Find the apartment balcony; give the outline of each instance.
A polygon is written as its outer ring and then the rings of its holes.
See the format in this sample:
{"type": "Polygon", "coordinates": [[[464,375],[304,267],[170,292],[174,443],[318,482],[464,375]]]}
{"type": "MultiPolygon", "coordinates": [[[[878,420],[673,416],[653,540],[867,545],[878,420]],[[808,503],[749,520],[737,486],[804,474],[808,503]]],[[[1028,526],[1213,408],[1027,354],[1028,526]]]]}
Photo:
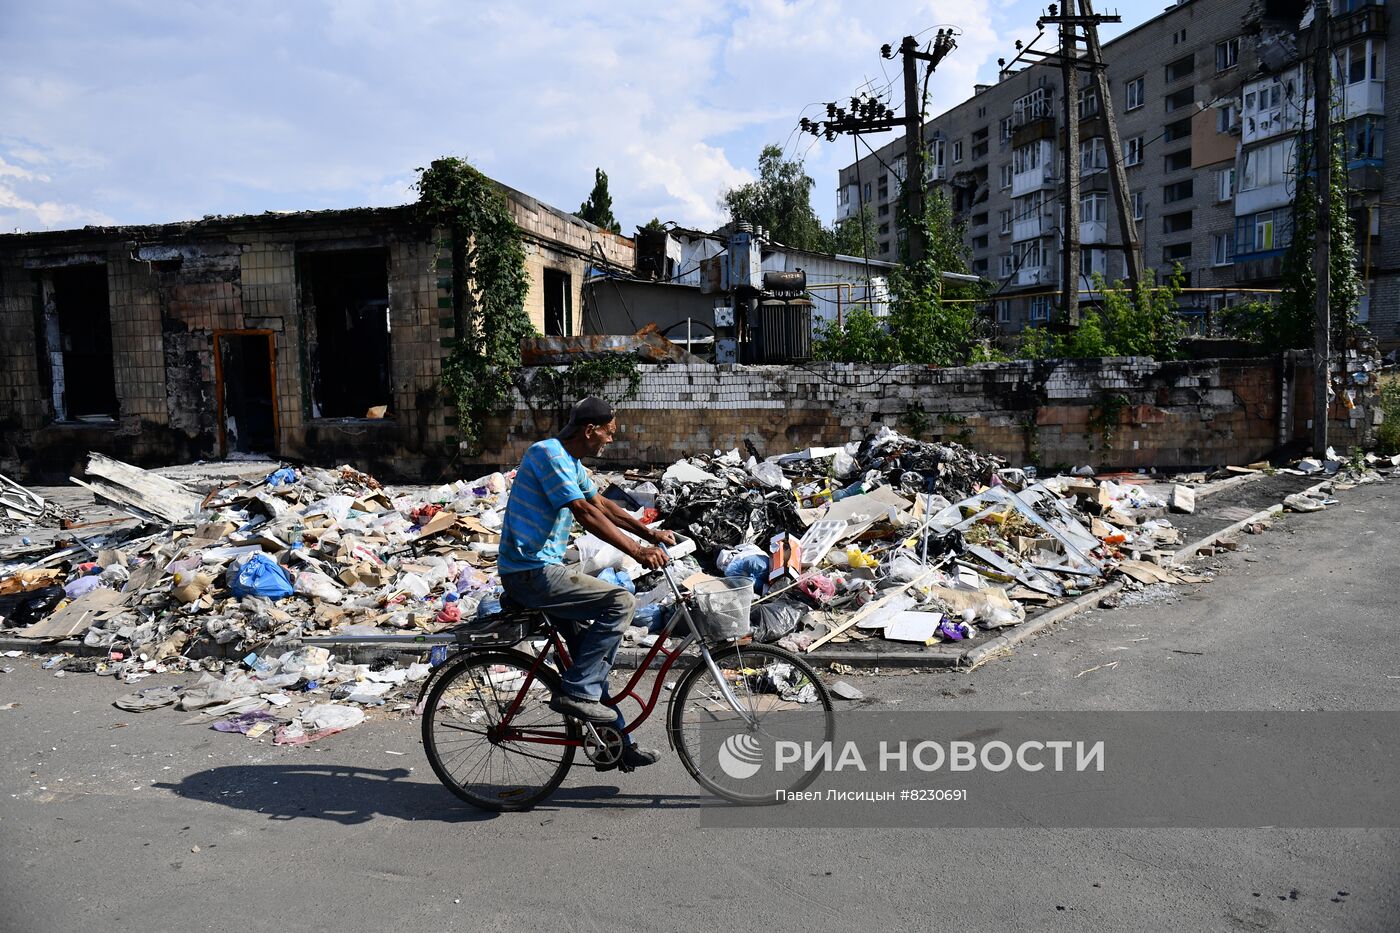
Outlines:
{"type": "Polygon", "coordinates": [[[1079,224],[1079,237],[1080,243],[1086,245],[1108,243],[1107,226],[1106,221],[1084,221],[1079,224]]]}
{"type": "Polygon", "coordinates": [[[1298,130],[1310,128],[1312,123],[1310,116],[1305,119],[1296,106],[1283,105],[1271,109],[1244,114],[1241,119],[1241,143],[1247,145],[1267,139],[1297,132],[1298,130]]]}
{"type": "Polygon", "coordinates": [[[1331,22],[1331,41],[1334,46],[1341,45],[1369,36],[1385,37],[1387,30],[1387,20],[1385,8],[1381,2],[1368,5],[1361,5],[1353,11],[1335,13],[1331,22]]]}
{"type": "Polygon", "coordinates": [[[1385,81],[1367,80],[1334,89],[1341,99],[1333,104],[1334,120],[1347,120],[1366,115],[1385,115],[1385,81]]]}
{"type": "Polygon", "coordinates": [[[1043,164],[1027,172],[1012,174],[1012,180],[1011,197],[1017,197],[1022,196],[1038,190],[1046,190],[1054,187],[1056,180],[1056,174],[1053,164],[1043,164]]]}
{"type": "Polygon", "coordinates": [[[1039,266],[1037,267],[1024,267],[1017,271],[1014,285],[1019,286],[1053,285],[1057,283],[1057,270],[1051,266],[1039,266]]]}
{"type": "Polygon", "coordinates": [[[837,221],[843,221],[857,215],[859,211],[859,188],[855,185],[848,185],[838,198],[837,221]]]}
{"type": "Polygon", "coordinates": [[[1237,191],[1234,196],[1235,216],[1240,217],[1291,205],[1293,199],[1287,183],[1282,182],[1249,190],[1237,191]]]}

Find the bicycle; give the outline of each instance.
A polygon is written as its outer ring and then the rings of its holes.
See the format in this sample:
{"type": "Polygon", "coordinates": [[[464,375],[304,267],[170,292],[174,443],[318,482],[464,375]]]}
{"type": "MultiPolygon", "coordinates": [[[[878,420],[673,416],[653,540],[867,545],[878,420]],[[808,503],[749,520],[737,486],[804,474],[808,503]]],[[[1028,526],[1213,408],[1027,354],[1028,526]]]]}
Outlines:
{"type": "Polygon", "coordinates": [[[700,656],[674,685],[667,713],[667,739],[689,774],[706,790],[739,805],[776,803],[782,791],[801,791],[818,776],[815,770],[762,767],[779,741],[803,752],[832,741],[835,726],[830,695],[811,666],[785,649],[727,637],[701,637],[717,628],[704,612],[695,613],[668,566],[664,574],[676,598],[675,609],[627,685],[603,701],[614,706],[630,698],[641,710],[624,728],[578,721],[549,709],[548,699],[560,686],[559,672],[571,663],[565,639],[546,614],[512,605],[485,625],[463,627],[456,640],[465,648],[440,665],[423,689],[421,702],[423,746],[435,775],[456,796],[480,808],[497,811],[523,811],[545,799],[564,781],[579,748],[598,770],[623,768],[623,739],[651,717],[671,669],[693,644],[700,656]],[[665,657],[645,700],[637,688],[659,655],[665,657]],[[535,654],[514,647],[528,640],[544,642],[535,654]]]}

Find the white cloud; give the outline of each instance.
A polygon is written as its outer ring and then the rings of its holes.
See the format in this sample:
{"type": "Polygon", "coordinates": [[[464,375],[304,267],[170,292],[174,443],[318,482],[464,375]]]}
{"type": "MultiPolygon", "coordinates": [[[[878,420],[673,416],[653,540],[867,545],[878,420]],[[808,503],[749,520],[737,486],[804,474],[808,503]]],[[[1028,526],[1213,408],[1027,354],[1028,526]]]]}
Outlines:
{"type": "Polygon", "coordinates": [[[997,36],[990,10],[1007,0],[966,0],[955,9],[925,0],[875,12],[854,0],[682,0],[662,5],[643,0],[496,3],[401,0],[393,3],[333,2],[151,5],[55,0],[10,10],[0,49],[12,78],[0,78],[10,127],[24,127],[24,139],[0,138],[0,173],[7,185],[0,220],[27,229],[85,222],[159,223],[209,214],[408,202],[414,168],[445,154],[465,156],[489,175],[564,209],[574,209],[588,194],[596,165],[609,172],[615,212],[627,229],[654,216],[704,228],[724,221],[717,203],[723,189],[747,181],[762,145],[775,142],[806,158],[819,212],[831,219],[836,170],[853,158],[850,139],[827,143],[791,133],[806,104],[845,97],[869,80],[882,87],[894,78],[892,105],[903,103],[897,61],[881,63],[879,46],[956,14],[964,34],[932,85],[934,113],[966,97],[979,67],[1007,50],[1013,36],[997,36]]]}

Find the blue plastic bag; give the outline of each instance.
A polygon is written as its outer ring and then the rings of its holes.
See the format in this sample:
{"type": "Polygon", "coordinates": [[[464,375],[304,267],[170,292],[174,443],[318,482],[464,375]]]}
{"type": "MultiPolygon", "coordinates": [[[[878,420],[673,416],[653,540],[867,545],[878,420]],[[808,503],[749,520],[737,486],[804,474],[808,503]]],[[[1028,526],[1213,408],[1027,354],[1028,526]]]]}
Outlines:
{"type": "Polygon", "coordinates": [[[759,555],[747,555],[732,562],[725,570],[725,575],[729,577],[747,577],[753,580],[755,591],[761,592],[766,582],[770,568],[770,561],[767,556],[759,555]]]}
{"type": "Polygon", "coordinates": [[[255,554],[239,568],[235,578],[230,585],[231,591],[238,597],[254,596],[277,600],[292,595],[293,591],[292,581],[286,571],[266,554],[255,554]]]}
{"type": "Polygon", "coordinates": [[[299,476],[295,470],[291,468],[281,468],[271,474],[265,479],[268,486],[273,487],[291,485],[299,481],[299,476]]]}

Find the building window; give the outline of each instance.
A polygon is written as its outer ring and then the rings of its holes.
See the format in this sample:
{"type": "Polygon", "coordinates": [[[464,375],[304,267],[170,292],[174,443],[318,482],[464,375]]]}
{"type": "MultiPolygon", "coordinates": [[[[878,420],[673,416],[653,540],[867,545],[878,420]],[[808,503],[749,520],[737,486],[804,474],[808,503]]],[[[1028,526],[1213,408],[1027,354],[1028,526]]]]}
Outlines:
{"type": "Polygon", "coordinates": [[[878,252],[883,255],[890,253],[890,245],[888,241],[882,241],[879,245],[878,252]]]}
{"type": "Polygon", "coordinates": [[[1000,166],[999,171],[999,185],[1002,190],[1011,188],[1012,184],[1013,168],[1010,163],[1000,166]]]}
{"type": "Polygon", "coordinates": [[[1190,199],[1194,194],[1194,186],[1193,179],[1189,178],[1184,180],[1163,186],[1163,197],[1164,203],[1173,203],[1178,201],[1190,199]]]}
{"type": "Polygon", "coordinates": [[[1095,116],[1099,113],[1099,104],[1096,86],[1082,87],[1078,92],[1077,106],[1079,119],[1083,120],[1095,116]]]}
{"type": "Polygon", "coordinates": [[[1108,199],[1107,195],[1102,193],[1094,193],[1080,197],[1080,219],[1082,223],[1098,222],[1103,223],[1107,221],[1108,199]]]}
{"type": "Polygon", "coordinates": [[[988,247],[989,239],[986,234],[977,236],[972,239],[972,248],[975,250],[984,250],[988,247]]]}
{"type": "Polygon", "coordinates": [[[1191,167],[1191,152],[1190,148],[1167,154],[1164,158],[1164,171],[1168,173],[1186,170],[1191,167]]]}
{"type": "Polygon", "coordinates": [[[1163,215],[1163,234],[1169,234],[1189,231],[1192,227],[1192,212],[1188,211],[1163,215]]]}
{"type": "Polygon", "coordinates": [[[1271,144],[1247,151],[1244,155],[1241,175],[1238,181],[1237,191],[1248,191],[1286,182],[1288,173],[1294,169],[1296,146],[1296,139],[1284,139],[1271,144]]]}
{"type": "Polygon", "coordinates": [[[980,119],[986,117],[987,110],[986,106],[979,106],[977,109],[977,117],[980,119]]]}
{"type": "Polygon", "coordinates": [[[1261,251],[1272,250],[1275,245],[1275,217],[1273,211],[1259,213],[1255,216],[1254,227],[1254,245],[1256,250],[1261,251]]]}
{"type": "Polygon", "coordinates": [[[867,182],[863,186],[863,201],[867,203],[871,201],[871,183],[867,182]]]}
{"type": "Polygon", "coordinates": [[[1185,243],[1175,244],[1165,246],[1163,252],[1163,258],[1165,263],[1183,262],[1188,261],[1191,257],[1191,244],[1188,242],[1185,243]]]}
{"type": "Polygon", "coordinates": [[[1235,168],[1231,168],[1216,171],[1216,199],[1218,203],[1228,201],[1233,197],[1234,191],[1235,168]]]}
{"type": "Polygon", "coordinates": [[[571,309],[572,301],[571,278],[567,272],[546,268],[543,273],[543,285],[545,336],[572,336],[572,316],[571,309]]]}
{"type": "Polygon", "coordinates": [[[1378,81],[1384,80],[1383,41],[1368,39],[1348,46],[1336,53],[1336,74],[1338,82],[1343,81],[1348,85],[1360,83],[1368,79],[1378,81]]]}
{"type": "Polygon", "coordinates": [[[1173,44],[1177,45],[1185,42],[1187,34],[1186,30],[1184,28],[1173,33],[1173,44]]]}
{"type": "Polygon", "coordinates": [[[1165,82],[1172,83],[1190,75],[1194,70],[1194,54],[1189,54],[1165,65],[1165,82]]]}
{"type": "Polygon", "coordinates": [[[1231,104],[1217,110],[1217,132],[1221,134],[1230,134],[1239,128],[1240,116],[1239,110],[1231,104]]]}
{"type": "Polygon", "coordinates": [[[1144,140],[1143,136],[1138,136],[1127,139],[1125,142],[1124,164],[1129,167],[1140,165],[1143,159],[1144,140]]]}
{"type": "MultiPolygon", "coordinates": [[[[1010,301],[1002,300],[996,302],[997,321],[1002,324],[1009,324],[1011,319],[1010,301]]],[[[1003,275],[1009,275],[1010,273],[1004,272],[1003,275]]],[[[1009,257],[1003,257],[1004,260],[1009,257]]]]}
{"type": "Polygon", "coordinates": [[[1133,219],[1137,221],[1143,220],[1144,216],[1144,202],[1143,193],[1139,191],[1131,193],[1131,199],[1133,215],[1133,219]]]}
{"type": "Polygon", "coordinates": [[[1190,137],[1191,133],[1191,120],[1189,117],[1184,119],[1172,122],[1164,126],[1162,138],[1164,142],[1171,142],[1190,137]]]}
{"type": "Polygon", "coordinates": [[[1020,174],[1031,171],[1039,167],[1040,163],[1042,148],[1039,142],[1015,149],[1013,155],[1014,174],[1020,174]]]}
{"type": "Polygon", "coordinates": [[[1238,64],[1240,49],[1240,39],[1236,37],[1215,45],[1216,72],[1224,71],[1234,67],[1238,64]]]}
{"type": "Polygon", "coordinates": [[[887,223],[879,224],[878,233],[881,235],[888,235],[891,226],[887,223]]]}
{"type": "Polygon", "coordinates": [[[1003,254],[1000,259],[1000,273],[1003,278],[1008,277],[1014,274],[1016,268],[1014,254],[1003,254]]]}
{"type": "Polygon", "coordinates": [[[1126,99],[1125,110],[1130,111],[1142,107],[1145,103],[1145,77],[1139,77],[1128,82],[1126,86],[1126,99]]]}
{"type": "Polygon", "coordinates": [[[980,276],[985,277],[988,271],[988,260],[984,257],[973,261],[971,265],[972,272],[980,276]]]}
{"type": "Polygon", "coordinates": [[[1022,125],[1034,119],[1053,116],[1052,99],[1048,88],[1037,88],[1036,90],[1016,100],[1013,104],[1013,125],[1022,125]]]}
{"type": "Polygon", "coordinates": [[[56,421],[112,420],[118,413],[118,400],[116,395],[107,270],[105,265],[74,265],[43,271],[39,275],[42,315],[38,321],[41,370],[45,376],[56,421]]]}
{"type": "Polygon", "coordinates": [[[1103,137],[1094,137],[1080,143],[1080,166],[1081,172],[1086,174],[1102,170],[1107,168],[1107,160],[1103,137]]]}
{"type": "Polygon", "coordinates": [[[1002,210],[999,212],[1000,226],[1000,233],[1004,235],[1011,233],[1011,218],[1012,214],[1011,210],[1002,210]]]}
{"type": "Polygon", "coordinates": [[[889,215],[890,211],[890,206],[887,202],[878,206],[877,213],[879,217],[885,217],[889,215]]]}
{"type": "Polygon", "coordinates": [[[1218,266],[1229,265],[1233,263],[1234,239],[1232,232],[1212,235],[1213,253],[1213,265],[1218,266]]]}
{"type": "Polygon", "coordinates": [[[1346,149],[1346,158],[1351,161],[1379,160],[1383,158],[1383,145],[1384,123],[1383,118],[1367,116],[1348,122],[1345,129],[1346,149]]]}
{"type": "Polygon", "coordinates": [[[1169,113],[1185,107],[1194,105],[1195,100],[1194,95],[1194,88],[1188,87],[1166,96],[1165,101],[1165,111],[1169,113]]]}
{"type": "Polygon", "coordinates": [[[1012,116],[1000,120],[1000,139],[1004,142],[1010,140],[1014,132],[1014,124],[1012,116]]]}
{"type": "Polygon", "coordinates": [[[1039,240],[1031,240],[1022,247],[1020,269],[1034,269],[1039,268],[1042,264],[1042,254],[1041,245],[1039,240]]]}
{"type": "Polygon", "coordinates": [[[386,248],[306,252],[297,256],[303,311],[303,336],[310,377],[312,418],[364,418],[374,409],[391,405],[390,336],[388,281],[389,258],[386,248]]]}
{"type": "Polygon", "coordinates": [[[1048,321],[1050,317],[1051,307],[1051,299],[1047,296],[1032,298],[1030,308],[1030,319],[1033,324],[1048,321]]]}
{"type": "Polygon", "coordinates": [[[953,163],[956,164],[963,161],[963,143],[961,139],[953,142],[953,163]]]}

